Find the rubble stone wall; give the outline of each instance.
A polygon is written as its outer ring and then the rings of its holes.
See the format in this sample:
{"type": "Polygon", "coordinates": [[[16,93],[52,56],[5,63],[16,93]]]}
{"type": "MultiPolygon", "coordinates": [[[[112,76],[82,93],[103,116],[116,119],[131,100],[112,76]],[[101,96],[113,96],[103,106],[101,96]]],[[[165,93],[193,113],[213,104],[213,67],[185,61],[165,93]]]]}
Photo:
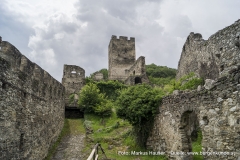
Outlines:
{"type": "Polygon", "coordinates": [[[240,19],[233,24],[219,31],[213,35],[207,40],[202,40],[202,35],[198,33],[194,34],[193,32],[189,35],[183,47],[180,59],[178,65],[178,70],[176,78],[179,79],[183,76],[191,72],[196,72],[197,76],[201,77],[205,79],[216,79],[227,74],[229,70],[237,67],[240,63],[240,19]]]}
{"type": "Polygon", "coordinates": [[[220,78],[214,83],[212,87],[208,90],[203,87],[201,89],[190,91],[175,91],[174,94],[164,97],[161,105],[159,108],[159,113],[156,117],[153,129],[147,143],[149,149],[152,149],[156,151],[165,151],[168,155],[170,159],[192,159],[192,157],[187,155],[179,156],[171,154],[171,152],[178,152],[182,151],[185,153],[192,151],[192,137],[196,131],[200,129],[202,133],[202,144],[203,152],[226,152],[233,153],[236,155],[220,156],[216,156],[206,155],[203,157],[207,160],[223,160],[230,159],[239,160],[236,158],[240,158],[240,67],[237,68],[230,71],[228,75],[220,78]]]}
{"type": "Polygon", "coordinates": [[[35,159],[44,159],[47,155],[50,146],[56,141],[64,123],[64,95],[65,90],[62,84],[49,75],[49,74],[36,64],[32,62],[19,52],[19,50],[9,43],[5,41],[0,41],[0,159],[22,159],[26,160],[35,159]]]}

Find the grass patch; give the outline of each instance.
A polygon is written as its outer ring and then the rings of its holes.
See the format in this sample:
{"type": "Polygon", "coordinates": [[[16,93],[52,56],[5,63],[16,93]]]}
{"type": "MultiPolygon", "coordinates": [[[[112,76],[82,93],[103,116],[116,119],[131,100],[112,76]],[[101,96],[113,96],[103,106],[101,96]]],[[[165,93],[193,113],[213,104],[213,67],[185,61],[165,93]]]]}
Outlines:
{"type": "Polygon", "coordinates": [[[64,121],[64,125],[62,130],[57,140],[53,145],[49,151],[47,157],[43,160],[50,160],[55,153],[57,148],[59,145],[63,137],[64,137],[71,134],[71,135],[75,135],[85,133],[85,129],[83,125],[83,119],[65,119],[64,121]]]}
{"type": "Polygon", "coordinates": [[[64,121],[64,125],[62,130],[57,140],[53,145],[49,151],[47,157],[43,160],[50,160],[54,154],[63,137],[69,134],[70,134],[70,130],[69,129],[70,127],[68,119],[65,119],[64,121]]]}
{"type": "MultiPolygon", "coordinates": [[[[198,136],[196,141],[194,142],[192,142],[192,152],[198,152],[198,153],[202,152],[202,147],[201,143],[202,139],[202,133],[200,129],[198,132],[198,136]]],[[[203,160],[203,156],[201,155],[194,155],[193,158],[195,160],[203,160]]]]}
{"type": "MultiPolygon", "coordinates": [[[[136,151],[148,152],[148,150],[144,150],[144,149],[137,146],[135,142],[135,139],[131,133],[132,127],[128,122],[117,117],[117,116],[114,109],[113,112],[111,116],[106,118],[102,118],[99,116],[92,114],[85,114],[84,119],[91,122],[90,126],[93,131],[92,133],[87,135],[88,139],[86,145],[84,149],[84,152],[88,152],[90,154],[92,148],[96,143],[100,143],[105,152],[105,153],[108,159],[109,158],[119,160],[119,159],[124,160],[131,160],[139,158],[139,160],[163,160],[167,159],[162,156],[150,156],[124,155],[120,155],[119,156],[118,151],[127,152],[131,153],[131,151],[136,151]]],[[[104,157],[100,150],[99,153],[100,159],[104,157]]]]}
{"type": "Polygon", "coordinates": [[[80,134],[85,133],[85,129],[83,125],[83,121],[85,120],[82,119],[67,119],[68,122],[70,127],[69,128],[69,133],[72,135],[80,134]]]}

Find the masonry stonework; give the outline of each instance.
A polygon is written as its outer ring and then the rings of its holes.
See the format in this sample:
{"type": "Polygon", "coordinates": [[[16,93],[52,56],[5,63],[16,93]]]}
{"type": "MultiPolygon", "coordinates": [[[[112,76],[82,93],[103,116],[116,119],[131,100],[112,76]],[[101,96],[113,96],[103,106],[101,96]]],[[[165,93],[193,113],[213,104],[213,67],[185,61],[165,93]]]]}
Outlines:
{"type": "Polygon", "coordinates": [[[5,41],[0,41],[0,159],[22,159],[26,160],[35,159],[42,159],[47,156],[48,151],[52,144],[56,141],[64,123],[64,94],[65,90],[62,84],[49,75],[49,74],[36,64],[32,62],[19,52],[19,50],[9,43],[5,41]]]}
{"type": "Polygon", "coordinates": [[[93,74],[93,78],[95,81],[99,81],[104,80],[104,78],[103,73],[99,72],[97,72],[93,74]]]}
{"type": "Polygon", "coordinates": [[[240,45],[240,19],[233,24],[219,31],[213,35],[207,40],[203,40],[201,34],[192,32],[188,37],[184,45],[182,50],[181,57],[178,64],[178,69],[176,78],[178,79],[187,74],[191,72],[195,72],[197,76],[206,79],[216,79],[227,74],[229,70],[237,67],[240,63],[240,49],[239,51],[240,45]]]}
{"type": "Polygon", "coordinates": [[[77,102],[79,94],[79,92],[81,89],[85,84],[85,70],[82,68],[78,66],[72,65],[66,65],[65,63],[63,73],[62,83],[66,90],[65,91],[65,107],[68,108],[76,108],[78,107],[77,102]],[[69,103],[69,98],[73,93],[74,95],[74,102],[69,103]]]}
{"type": "Polygon", "coordinates": [[[192,151],[192,140],[196,138],[198,129],[202,132],[202,152],[215,153],[225,152],[225,154],[215,155],[204,155],[204,159],[209,160],[240,160],[240,66],[239,62],[240,54],[239,41],[240,25],[240,21],[236,21],[234,24],[218,32],[210,37],[208,41],[202,40],[202,35],[191,33],[184,46],[179,65],[177,77],[178,79],[182,76],[190,72],[194,72],[200,77],[204,78],[206,83],[204,87],[199,86],[197,90],[187,91],[176,91],[171,95],[164,97],[159,108],[159,113],[155,118],[153,128],[147,142],[147,147],[156,151],[165,151],[169,159],[182,160],[190,160],[194,157],[186,154],[192,151]],[[182,151],[185,155],[175,154],[182,151]]]}
{"type": "Polygon", "coordinates": [[[170,159],[192,159],[192,157],[185,155],[183,156],[171,155],[171,152],[177,152],[181,151],[186,152],[192,152],[191,141],[191,135],[200,128],[202,132],[202,142],[203,152],[230,152],[235,154],[235,156],[230,155],[226,156],[211,156],[207,155],[203,157],[207,160],[223,160],[230,159],[239,160],[236,158],[240,158],[240,85],[240,66],[239,69],[234,71],[227,77],[223,77],[217,80],[216,82],[210,90],[203,88],[197,92],[197,90],[182,92],[168,96],[164,98],[160,107],[159,108],[159,114],[156,116],[153,130],[147,144],[149,148],[158,151],[166,151],[170,159]]]}
{"type": "Polygon", "coordinates": [[[149,81],[147,75],[146,77],[145,64],[145,57],[141,56],[136,61],[135,44],[135,38],[131,37],[129,41],[127,37],[121,36],[120,35],[119,39],[115,36],[113,35],[110,41],[108,48],[109,54],[108,52],[109,64],[108,76],[109,80],[117,80],[125,82],[125,83],[130,85],[137,84],[134,82],[141,83],[148,83],[149,81]]]}

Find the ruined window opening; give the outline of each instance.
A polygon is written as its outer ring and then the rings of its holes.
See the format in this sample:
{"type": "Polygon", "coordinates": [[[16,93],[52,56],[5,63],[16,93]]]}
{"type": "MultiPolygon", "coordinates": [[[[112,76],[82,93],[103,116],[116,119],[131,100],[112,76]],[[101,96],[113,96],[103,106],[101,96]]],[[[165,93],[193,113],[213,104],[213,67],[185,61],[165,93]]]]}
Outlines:
{"type": "Polygon", "coordinates": [[[240,118],[237,119],[237,124],[240,124],[240,118]]]}
{"type": "Polygon", "coordinates": [[[182,145],[181,151],[186,152],[192,151],[194,147],[194,145],[192,143],[197,140],[198,134],[198,127],[199,125],[196,113],[192,112],[194,111],[186,111],[181,115],[180,120],[179,132],[182,140],[182,145]]]}
{"type": "MultiPolygon", "coordinates": [[[[192,145],[192,151],[198,151],[199,149],[199,145],[202,149],[202,143],[201,145],[202,139],[202,132],[200,128],[199,128],[195,130],[194,129],[191,135],[192,145]]],[[[199,159],[203,159],[203,158],[202,154],[201,157],[199,154],[199,159]]],[[[195,157],[192,158],[195,159],[195,157]]]]}
{"type": "Polygon", "coordinates": [[[21,133],[20,138],[20,144],[19,149],[22,150],[23,149],[24,139],[24,133],[21,133]]]}
{"type": "Polygon", "coordinates": [[[141,78],[140,77],[136,77],[135,80],[135,84],[139,84],[142,83],[141,78]]]}
{"type": "Polygon", "coordinates": [[[221,65],[220,68],[221,73],[224,69],[224,65],[221,65]]]}
{"type": "Polygon", "coordinates": [[[187,122],[187,118],[185,116],[183,121],[184,121],[185,124],[187,122]]]}
{"type": "Polygon", "coordinates": [[[135,75],[135,71],[133,71],[133,75],[135,75]]]}
{"type": "Polygon", "coordinates": [[[7,84],[3,82],[2,85],[2,89],[7,89],[7,84]]]}
{"type": "Polygon", "coordinates": [[[26,92],[23,93],[24,98],[28,97],[27,96],[26,92]]]}
{"type": "Polygon", "coordinates": [[[221,47],[220,50],[221,51],[224,49],[221,47]]]}
{"type": "Polygon", "coordinates": [[[192,142],[193,142],[197,141],[198,135],[198,130],[193,130],[191,134],[191,138],[192,142]]]}
{"type": "Polygon", "coordinates": [[[205,125],[208,125],[209,121],[206,115],[205,117],[204,115],[203,120],[205,125]]]}
{"type": "Polygon", "coordinates": [[[75,74],[76,74],[76,70],[75,72],[74,70],[70,73],[75,74]]]}
{"type": "Polygon", "coordinates": [[[216,54],[215,54],[218,59],[222,56],[218,53],[216,54]]]}

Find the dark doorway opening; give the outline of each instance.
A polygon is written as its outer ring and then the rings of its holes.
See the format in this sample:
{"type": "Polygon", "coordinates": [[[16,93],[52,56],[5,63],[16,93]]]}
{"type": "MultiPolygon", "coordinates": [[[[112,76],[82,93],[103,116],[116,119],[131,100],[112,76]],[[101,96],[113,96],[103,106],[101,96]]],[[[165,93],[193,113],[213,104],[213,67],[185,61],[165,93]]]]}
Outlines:
{"type": "Polygon", "coordinates": [[[135,84],[137,84],[142,83],[142,82],[140,77],[136,77],[135,80],[135,84]]]}
{"type": "Polygon", "coordinates": [[[69,119],[73,118],[71,119],[80,118],[84,118],[84,112],[77,108],[65,108],[65,118],[71,118],[69,119]]]}

